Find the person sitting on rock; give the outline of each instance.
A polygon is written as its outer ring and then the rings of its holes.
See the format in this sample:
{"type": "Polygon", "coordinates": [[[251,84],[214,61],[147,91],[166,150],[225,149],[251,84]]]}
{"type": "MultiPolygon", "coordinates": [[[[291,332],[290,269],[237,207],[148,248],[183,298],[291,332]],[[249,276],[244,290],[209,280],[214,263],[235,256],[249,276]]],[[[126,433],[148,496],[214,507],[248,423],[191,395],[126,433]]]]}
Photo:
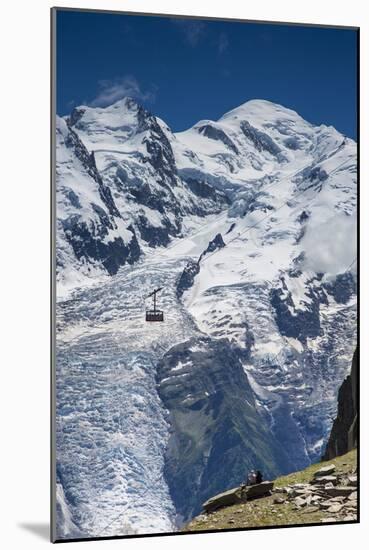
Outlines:
{"type": "Polygon", "coordinates": [[[256,472],[255,483],[257,484],[262,483],[263,479],[263,476],[260,470],[257,470],[256,472]]]}
{"type": "Polygon", "coordinates": [[[256,482],[256,474],[255,470],[251,470],[248,475],[247,478],[247,485],[254,485],[256,482]]]}

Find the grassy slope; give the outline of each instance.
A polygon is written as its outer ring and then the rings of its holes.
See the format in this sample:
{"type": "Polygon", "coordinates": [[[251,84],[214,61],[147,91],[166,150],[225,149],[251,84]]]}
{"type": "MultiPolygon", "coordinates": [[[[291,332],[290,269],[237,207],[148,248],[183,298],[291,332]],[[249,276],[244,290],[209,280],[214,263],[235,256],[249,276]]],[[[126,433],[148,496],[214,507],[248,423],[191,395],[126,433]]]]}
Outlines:
{"type": "MultiPolygon", "coordinates": [[[[310,507],[296,510],[294,504],[290,502],[282,504],[273,504],[274,495],[247,503],[236,505],[220,509],[207,516],[202,515],[192,521],[184,527],[181,531],[198,531],[220,529],[245,528],[278,525],[317,523],[330,516],[327,512],[310,507]]],[[[320,469],[323,465],[334,463],[336,467],[336,472],[346,473],[355,470],[357,463],[357,451],[353,450],[347,454],[329,461],[315,464],[302,471],[294,473],[275,479],[275,487],[283,487],[291,484],[308,482],[312,479],[314,472],[320,469]]]]}

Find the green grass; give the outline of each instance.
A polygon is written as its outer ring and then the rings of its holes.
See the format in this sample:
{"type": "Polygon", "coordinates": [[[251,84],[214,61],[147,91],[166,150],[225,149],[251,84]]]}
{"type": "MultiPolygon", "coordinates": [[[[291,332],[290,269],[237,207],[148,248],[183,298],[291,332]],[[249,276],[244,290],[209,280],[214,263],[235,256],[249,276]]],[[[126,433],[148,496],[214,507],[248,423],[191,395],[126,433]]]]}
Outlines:
{"type": "MultiPolygon", "coordinates": [[[[273,504],[274,495],[241,504],[222,508],[206,516],[199,516],[183,527],[182,532],[196,531],[246,528],[281,525],[306,525],[320,522],[325,518],[329,517],[328,513],[322,510],[318,510],[314,507],[308,507],[297,510],[294,503],[287,501],[282,504],[273,504]]],[[[277,478],[274,483],[275,487],[282,487],[291,484],[308,482],[312,480],[314,472],[326,465],[332,463],[336,465],[336,472],[345,473],[352,472],[357,466],[357,452],[354,450],[342,456],[326,462],[321,462],[310,466],[304,470],[277,478]]]]}
{"type": "Polygon", "coordinates": [[[335,464],[336,470],[342,473],[347,473],[356,468],[357,462],[357,452],[356,449],[346,454],[331,460],[314,464],[302,471],[296,472],[276,479],[274,483],[275,487],[282,487],[291,484],[308,482],[313,478],[313,474],[321,468],[329,464],[335,464]]]}

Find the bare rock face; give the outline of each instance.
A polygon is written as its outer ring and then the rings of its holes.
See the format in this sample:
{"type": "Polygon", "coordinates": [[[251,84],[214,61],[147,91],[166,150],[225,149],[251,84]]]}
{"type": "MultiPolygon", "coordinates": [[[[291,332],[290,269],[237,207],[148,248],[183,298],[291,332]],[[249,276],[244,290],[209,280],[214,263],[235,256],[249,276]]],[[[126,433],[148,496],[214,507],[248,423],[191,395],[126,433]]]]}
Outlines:
{"type": "Polygon", "coordinates": [[[194,284],[194,280],[196,276],[200,271],[199,261],[195,261],[191,259],[187,264],[184,269],[177,283],[176,292],[178,298],[180,298],[186,290],[187,290],[194,284]]]}
{"type": "Polygon", "coordinates": [[[357,446],[357,371],[358,367],[357,350],[356,350],[353,357],[352,365],[350,375],[346,377],[341,386],[338,395],[338,405],[337,416],[334,422],[325,452],[322,460],[328,460],[346,453],[357,446]]]}

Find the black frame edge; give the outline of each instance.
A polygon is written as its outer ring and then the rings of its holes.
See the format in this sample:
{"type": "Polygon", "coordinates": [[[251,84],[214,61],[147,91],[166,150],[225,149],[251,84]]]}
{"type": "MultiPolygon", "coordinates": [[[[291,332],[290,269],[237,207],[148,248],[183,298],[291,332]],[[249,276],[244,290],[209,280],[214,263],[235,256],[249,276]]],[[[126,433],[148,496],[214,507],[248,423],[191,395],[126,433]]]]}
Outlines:
{"type": "Polygon", "coordinates": [[[50,15],[50,113],[50,183],[51,187],[50,192],[50,223],[51,227],[50,236],[50,331],[51,338],[50,349],[50,458],[50,529],[49,534],[51,542],[56,542],[56,420],[55,416],[56,392],[56,361],[55,363],[56,351],[56,192],[55,169],[56,165],[55,138],[56,98],[56,16],[57,12],[56,8],[50,8],[50,15]]]}

